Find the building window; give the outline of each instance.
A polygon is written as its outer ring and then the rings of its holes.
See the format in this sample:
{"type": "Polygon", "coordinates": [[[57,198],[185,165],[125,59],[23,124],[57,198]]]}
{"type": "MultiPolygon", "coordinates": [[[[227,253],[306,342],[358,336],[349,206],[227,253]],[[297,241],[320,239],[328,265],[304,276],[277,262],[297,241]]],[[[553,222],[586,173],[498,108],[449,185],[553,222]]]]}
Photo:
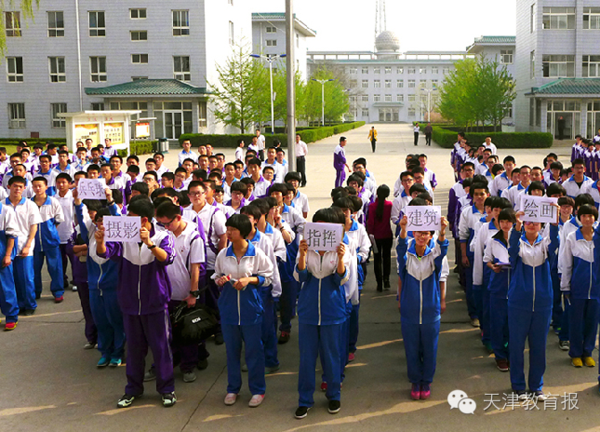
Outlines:
{"type": "Polygon", "coordinates": [[[411,117],[415,117],[416,113],[416,109],[413,107],[409,107],[408,110],[408,116],[411,117]]]}
{"type": "Polygon", "coordinates": [[[437,90],[438,88],[438,80],[431,80],[432,88],[433,90],[437,90]]]}
{"type": "Polygon", "coordinates": [[[377,94],[373,95],[373,101],[376,102],[380,102],[381,98],[381,95],[380,94],[377,94]]]}
{"type": "Polygon", "coordinates": [[[362,117],[368,117],[369,115],[369,110],[365,108],[363,108],[362,111],[362,117]]]}
{"type": "Polygon", "coordinates": [[[368,102],[369,100],[369,96],[367,95],[361,95],[361,101],[364,102],[368,102]]]}
{"type": "Polygon", "coordinates": [[[408,80],[408,88],[415,88],[416,86],[416,81],[414,80],[408,80]]]}
{"type": "Polygon", "coordinates": [[[5,12],[5,29],[7,37],[21,37],[20,12],[5,12]]]}
{"type": "Polygon", "coordinates": [[[134,64],[147,64],[148,62],[148,54],[132,54],[131,57],[131,62],[134,64]]]}
{"type": "Polygon", "coordinates": [[[381,72],[381,68],[379,67],[374,67],[373,69],[373,73],[376,74],[380,74],[381,72]]]}
{"type": "Polygon", "coordinates": [[[402,67],[397,67],[397,74],[403,74],[404,72],[404,68],[402,67]]]}
{"type": "Polygon", "coordinates": [[[364,88],[368,88],[368,80],[362,80],[362,82],[361,87],[364,88]]]}
{"type": "Polygon", "coordinates": [[[91,81],[94,82],[103,82],[107,81],[106,57],[90,57],[90,61],[91,81]]]}
{"type": "Polygon", "coordinates": [[[369,72],[368,67],[362,67],[361,72],[362,70],[362,74],[368,74],[369,72]]]}
{"type": "Polygon", "coordinates": [[[172,10],[173,26],[173,36],[185,36],[190,34],[189,21],[189,10],[172,10]]]}
{"type": "Polygon", "coordinates": [[[229,21],[229,43],[230,45],[234,45],[234,23],[231,21],[229,21]]]}
{"type": "Polygon", "coordinates": [[[535,122],[535,101],[532,97],[530,100],[529,115],[529,126],[533,126],[535,122]]]}
{"type": "Polygon", "coordinates": [[[512,64],[513,62],[513,50],[502,50],[500,51],[501,63],[506,64],[512,64]]]}
{"type": "Polygon", "coordinates": [[[276,39],[274,40],[267,39],[266,42],[266,46],[269,47],[276,47],[277,45],[277,41],[276,39]]]}
{"type": "Polygon", "coordinates": [[[600,7],[584,7],[583,24],[583,29],[592,29],[596,30],[600,29],[600,7]]]}
{"type": "Polygon", "coordinates": [[[427,69],[425,67],[421,67],[420,69],[419,67],[419,73],[421,74],[425,74],[427,73],[427,69]]]}
{"type": "Polygon", "coordinates": [[[133,81],[143,80],[148,79],[148,76],[132,76],[131,79],[133,81]]]}
{"type": "Polygon", "coordinates": [[[233,0],[228,0],[228,4],[231,5],[233,5],[233,3],[234,5],[233,0]]]}
{"type": "Polygon", "coordinates": [[[557,78],[560,77],[575,77],[575,70],[574,55],[543,55],[543,77],[557,78]]]}
{"type": "Polygon", "coordinates": [[[64,37],[64,19],[62,11],[51,11],[47,12],[48,24],[48,37],[64,37]]]}
{"type": "Polygon", "coordinates": [[[9,127],[11,129],[24,129],[26,126],[25,107],[25,103],[8,103],[9,127]]]}
{"type": "Polygon", "coordinates": [[[49,66],[50,82],[56,83],[59,82],[66,82],[65,57],[49,57],[49,66]]]}
{"type": "Polygon", "coordinates": [[[449,67],[443,67],[442,72],[444,75],[449,73],[450,69],[449,67]]]}
{"type": "Polygon", "coordinates": [[[381,88],[381,81],[379,80],[374,80],[374,88],[381,88]]]}
{"type": "Polygon", "coordinates": [[[404,80],[397,80],[397,83],[396,87],[399,88],[403,88],[404,86],[404,80]]]}
{"type": "Polygon", "coordinates": [[[266,26],[265,30],[267,34],[268,33],[276,33],[277,29],[276,27],[272,26],[266,26]]]}
{"type": "Polygon", "coordinates": [[[600,77],[600,55],[583,55],[583,60],[582,77],[600,77]]]}
{"type": "Polygon", "coordinates": [[[104,111],[104,103],[91,103],[91,110],[94,111],[104,111]]]}
{"type": "Polygon", "coordinates": [[[416,72],[416,68],[414,67],[409,67],[407,73],[410,74],[415,74],[416,72]]]}
{"type": "Polygon", "coordinates": [[[386,94],[385,97],[385,102],[392,102],[392,95],[390,94],[386,94]]]}
{"type": "Polygon", "coordinates": [[[198,127],[207,127],[207,103],[204,101],[200,101],[198,104],[198,115],[199,113],[198,122],[198,127]]]}
{"type": "Polygon", "coordinates": [[[531,5],[530,10],[530,33],[532,33],[535,31],[536,27],[536,22],[535,3],[531,5]]]}
{"type": "Polygon", "coordinates": [[[178,80],[185,81],[191,81],[190,56],[173,56],[174,62],[174,78],[178,80]]]}
{"type": "Polygon", "coordinates": [[[130,37],[131,41],[147,41],[147,36],[148,32],[144,30],[145,31],[131,31],[130,33],[130,37]]]}
{"type": "Polygon", "coordinates": [[[530,52],[530,77],[531,79],[535,78],[535,50],[534,50],[530,52]]]}
{"type": "Polygon", "coordinates": [[[24,82],[23,65],[23,57],[7,57],[7,78],[8,82],[24,82]]]}
{"type": "Polygon", "coordinates": [[[385,74],[391,74],[392,72],[392,67],[385,67],[384,70],[385,74]]]}
{"type": "Polygon", "coordinates": [[[350,81],[350,87],[355,88],[357,87],[357,80],[353,79],[351,80],[350,81]]]}
{"type": "Polygon", "coordinates": [[[427,81],[425,80],[420,80],[419,83],[419,88],[421,89],[425,89],[426,87],[427,81]]]}
{"type": "Polygon", "coordinates": [[[385,88],[391,88],[392,86],[392,80],[385,80],[385,83],[384,84],[385,88]]]}
{"type": "Polygon", "coordinates": [[[105,15],[104,11],[88,11],[89,19],[89,36],[91,37],[106,36],[105,19],[105,15]]]}
{"type": "Polygon", "coordinates": [[[140,8],[136,9],[130,9],[130,18],[133,19],[146,19],[147,15],[146,10],[145,8],[140,9],[140,8]]]}
{"type": "Polygon", "coordinates": [[[437,67],[432,67],[431,72],[433,74],[438,74],[439,72],[439,68],[437,67]]]}
{"type": "Polygon", "coordinates": [[[350,74],[357,74],[357,67],[350,67],[350,74]]]}
{"type": "Polygon", "coordinates": [[[404,95],[402,94],[397,94],[396,97],[396,101],[399,102],[404,102],[404,95]]]}
{"type": "Polygon", "coordinates": [[[416,95],[412,94],[410,95],[408,95],[408,102],[415,102],[416,100],[416,95]]]}
{"type": "Polygon", "coordinates": [[[547,30],[548,29],[558,30],[573,29],[575,28],[575,8],[561,7],[543,7],[543,29],[547,30]]]}
{"type": "Polygon", "coordinates": [[[353,96],[349,96],[349,101],[352,102],[356,102],[356,96],[352,95],[353,96]]]}
{"type": "Polygon", "coordinates": [[[66,122],[64,117],[59,117],[58,114],[67,112],[67,103],[51,103],[52,127],[55,128],[65,128],[66,122]]]}

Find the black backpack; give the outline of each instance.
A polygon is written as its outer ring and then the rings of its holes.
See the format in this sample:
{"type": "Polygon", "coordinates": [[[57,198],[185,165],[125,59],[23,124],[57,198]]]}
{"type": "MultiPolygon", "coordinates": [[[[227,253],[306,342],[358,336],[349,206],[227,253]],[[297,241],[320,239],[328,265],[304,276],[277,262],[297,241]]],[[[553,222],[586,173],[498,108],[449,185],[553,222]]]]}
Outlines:
{"type": "Polygon", "coordinates": [[[176,308],[170,316],[171,320],[173,340],[180,345],[186,345],[197,344],[205,340],[214,335],[218,327],[218,322],[215,312],[210,308],[198,302],[194,307],[188,308],[185,300],[176,308]]]}

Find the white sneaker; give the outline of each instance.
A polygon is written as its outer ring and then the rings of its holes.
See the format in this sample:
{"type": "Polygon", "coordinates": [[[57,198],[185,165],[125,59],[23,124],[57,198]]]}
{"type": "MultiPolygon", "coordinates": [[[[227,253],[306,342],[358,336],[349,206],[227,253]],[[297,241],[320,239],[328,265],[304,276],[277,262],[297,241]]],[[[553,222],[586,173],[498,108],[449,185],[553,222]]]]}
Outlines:
{"type": "Polygon", "coordinates": [[[249,403],[249,407],[250,407],[254,408],[259,406],[263,401],[265,397],[265,395],[263,394],[261,395],[253,395],[249,403]]]}
{"type": "Polygon", "coordinates": [[[231,406],[231,405],[235,404],[235,403],[237,399],[237,394],[233,393],[228,393],[225,398],[224,401],[225,405],[231,406]]]}

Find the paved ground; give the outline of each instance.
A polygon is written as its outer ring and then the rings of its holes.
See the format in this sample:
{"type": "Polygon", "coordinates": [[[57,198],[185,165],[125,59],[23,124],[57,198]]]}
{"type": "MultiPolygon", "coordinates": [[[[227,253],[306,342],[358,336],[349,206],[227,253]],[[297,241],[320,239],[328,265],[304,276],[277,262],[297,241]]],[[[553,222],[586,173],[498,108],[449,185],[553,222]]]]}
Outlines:
{"type": "MultiPolygon", "coordinates": [[[[291,342],[280,348],[281,371],[267,378],[267,397],[259,409],[248,409],[249,392],[245,386],[236,405],[228,408],[222,404],[226,386],[225,348],[209,343],[211,353],[209,369],[198,373],[198,381],[186,385],[176,373],[177,405],[169,410],[163,409],[153,383],[147,386],[146,396],[128,410],[116,410],[116,401],[122,395],[125,382],[125,368],[98,370],[94,367],[100,355],[94,351],[84,351],[83,323],[76,293],[68,292],[62,305],[52,304],[47,285],[36,315],[22,318],[16,331],[0,334],[0,388],[4,389],[0,403],[0,429],[13,431],[159,431],[170,432],[242,430],[253,431],[366,431],[414,429],[442,431],[475,430],[508,430],[585,431],[600,427],[595,369],[573,369],[565,352],[558,351],[556,335],[548,337],[548,364],[545,390],[554,394],[578,393],[578,410],[563,410],[563,397],[558,397],[556,411],[539,404],[539,410],[527,411],[521,407],[500,411],[493,407],[484,410],[494,392],[495,406],[503,407],[500,397],[510,389],[509,375],[498,372],[479,341],[477,331],[468,324],[464,296],[452,274],[448,290],[448,308],[442,320],[437,370],[431,400],[411,402],[398,314],[393,293],[376,294],[371,267],[362,298],[360,335],[356,360],[348,369],[342,395],[342,411],[334,416],[327,414],[324,394],[316,394],[316,404],[305,421],[294,420],[293,414],[297,404],[297,380],[298,360],[297,333],[293,333],[291,342]],[[474,416],[450,409],[445,398],[454,389],[463,390],[477,403],[474,416]]],[[[412,130],[406,125],[378,125],[380,139],[377,153],[372,155],[367,139],[368,127],[345,133],[349,140],[347,154],[350,161],[359,156],[366,156],[378,182],[392,185],[404,165],[404,157],[409,152],[426,152],[440,182],[436,195],[437,202],[442,204],[452,183],[452,173],[448,166],[449,152],[434,145],[426,149],[423,137],[417,150],[413,145],[412,130]]],[[[309,146],[308,187],[303,190],[311,197],[311,211],[329,204],[329,193],[335,181],[331,154],[339,137],[332,137],[309,146]]],[[[547,151],[512,151],[518,163],[539,164],[547,151]]],[[[562,160],[568,160],[568,148],[559,148],[562,160]]],[[[168,160],[175,158],[173,151],[168,160]]]]}

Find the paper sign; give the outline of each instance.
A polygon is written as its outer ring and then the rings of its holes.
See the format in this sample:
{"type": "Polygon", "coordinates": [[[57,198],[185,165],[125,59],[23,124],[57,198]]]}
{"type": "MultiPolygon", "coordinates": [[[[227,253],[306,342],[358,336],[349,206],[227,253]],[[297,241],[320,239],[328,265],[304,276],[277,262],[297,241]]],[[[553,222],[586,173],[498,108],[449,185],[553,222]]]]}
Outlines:
{"type": "Polygon", "coordinates": [[[403,211],[408,220],[407,231],[433,231],[441,229],[441,206],[406,206],[403,211]]]}
{"type": "Polygon", "coordinates": [[[545,223],[557,223],[557,207],[550,205],[553,203],[557,203],[558,199],[554,198],[534,196],[523,193],[520,199],[520,210],[524,212],[520,219],[523,222],[527,221],[545,223]]]}
{"type": "Polygon", "coordinates": [[[343,227],[341,224],[321,223],[306,223],[304,230],[304,239],[307,241],[309,250],[322,251],[335,251],[342,241],[343,235],[343,227]]]}
{"type": "Polygon", "coordinates": [[[141,217],[125,216],[105,216],[103,219],[103,224],[105,231],[105,242],[141,242],[140,234],[141,224],[141,217]]]}
{"type": "Polygon", "coordinates": [[[106,199],[105,190],[106,187],[104,179],[80,179],[78,183],[77,190],[79,199],[89,199],[104,200],[106,199]]]}

